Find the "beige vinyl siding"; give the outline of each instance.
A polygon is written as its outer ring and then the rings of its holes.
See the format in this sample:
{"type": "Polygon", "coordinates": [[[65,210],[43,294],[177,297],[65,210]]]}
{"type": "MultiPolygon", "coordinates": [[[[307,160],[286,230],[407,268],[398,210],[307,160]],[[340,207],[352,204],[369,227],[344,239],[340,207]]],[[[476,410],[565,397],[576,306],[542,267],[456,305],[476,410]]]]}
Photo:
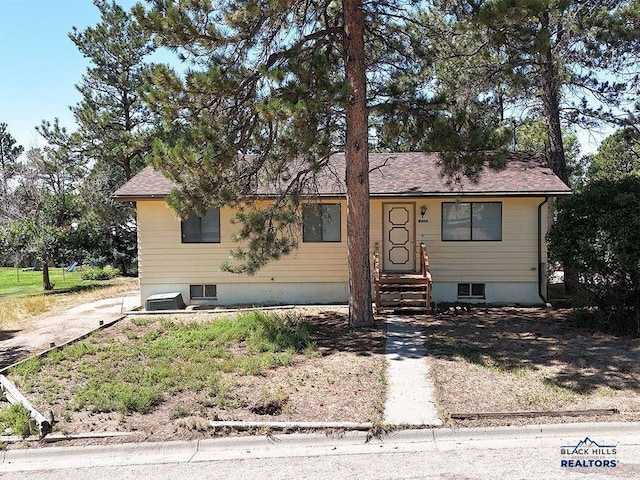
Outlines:
{"type": "MultiPolygon", "coordinates": [[[[220,270],[221,264],[229,259],[229,252],[239,245],[232,240],[232,210],[223,208],[220,212],[221,243],[181,243],[180,220],[163,200],[144,200],[137,203],[138,221],[140,283],[145,299],[148,294],[180,291],[188,298],[188,286],[194,284],[217,284],[220,303],[250,303],[314,301],[345,301],[348,281],[346,238],[346,203],[341,199],[341,242],[299,243],[299,247],[292,254],[272,263],[253,276],[229,274],[220,270]]],[[[460,201],[489,202],[502,202],[502,241],[441,241],[442,203],[456,200],[442,197],[422,199],[391,198],[371,200],[371,251],[377,241],[382,251],[383,233],[383,203],[410,203],[414,205],[415,219],[415,248],[417,260],[421,241],[426,244],[436,292],[444,298],[455,298],[456,283],[486,283],[489,292],[492,288],[509,302],[535,301],[538,276],[538,206],[544,198],[464,198],[460,201]],[[428,207],[424,219],[420,214],[421,205],[428,207]]],[[[325,203],[338,203],[338,200],[326,200],[325,203]]],[[[547,208],[543,207],[542,213],[546,216],[547,208]]],[[[546,220],[541,223],[545,232],[546,220]]]]}
{"type": "Polygon", "coordinates": [[[346,227],[346,216],[344,200],[342,201],[341,224],[341,242],[306,243],[300,242],[299,248],[290,255],[269,265],[253,276],[232,274],[220,271],[221,264],[229,259],[230,251],[239,246],[232,239],[234,225],[231,225],[232,211],[224,208],[220,210],[221,242],[213,244],[181,244],[180,220],[163,200],[139,201],[137,205],[138,221],[140,281],[144,284],[162,284],[227,283],[232,284],[273,283],[328,282],[347,282],[346,227]]]}
{"type": "Polygon", "coordinates": [[[434,282],[537,282],[538,254],[537,236],[538,232],[537,208],[544,198],[519,198],[481,197],[459,199],[465,202],[502,202],[502,241],[442,241],[441,236],[442,210],[442,202],[456,201],[450,198],[424,199],[373,199],[371,207],[372,222],[371,243],[382,242],[382,203],[414,203],[416,214],[416,253],[420,243],[426,243],[434,282]],[[428,208],[423,220],[420,214],[420,208],[423,204],[428,208]]]}

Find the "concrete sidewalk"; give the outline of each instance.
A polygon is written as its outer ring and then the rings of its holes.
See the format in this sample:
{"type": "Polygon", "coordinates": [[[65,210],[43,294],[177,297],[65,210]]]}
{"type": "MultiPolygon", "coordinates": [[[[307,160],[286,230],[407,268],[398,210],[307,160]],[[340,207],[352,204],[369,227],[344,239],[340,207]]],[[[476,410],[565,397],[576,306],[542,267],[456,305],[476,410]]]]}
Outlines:
{"type": "Polygon", "coordinates": [[[52,344],[58,346],[86,334],[96,329],[102,324],[109,324],[122,317],[124,313],[138,307],[140,302],[139,291],[129,291],[120,296],[82,304],[55,315],[43,314],[24,328],[19,330],[0,331],[0,370],[28,357],[46,350],[50,348],[52,344]]]}
{"type": "Polygon", "coordinates": [[[389,315],[386,322],[387,330],[386,356],[387,360],[387,397],[384,414],[384,423],[392,425],[439,426],[442,422],[438,415],[434,397],[434,387],[431,381],[425,356],[424,342],[425,338],[420,328],[405,321],[402,317],[389,315]]]}

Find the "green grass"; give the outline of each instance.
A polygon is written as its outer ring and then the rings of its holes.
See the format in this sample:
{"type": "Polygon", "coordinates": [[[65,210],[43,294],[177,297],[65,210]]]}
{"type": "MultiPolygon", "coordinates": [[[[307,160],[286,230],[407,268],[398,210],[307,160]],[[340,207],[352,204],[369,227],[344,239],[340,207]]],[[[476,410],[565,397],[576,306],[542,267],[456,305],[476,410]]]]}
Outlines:
{"type": "Polygon", "coordinates": [[[28,361],[12,370],[11,375],[17,385],[27,390],[47,382],[47,403],[61,402],[66,393],[51,382],[55,379],[63,379],[71,385],[71,409],[98,412],[146,413],[162,402],[165,396],[187,391],[208,393],[213,403],[220,405],[239,405],[243,400],[234,396],[235,377],[261,375],[270,368],[293,365],[296,354],[306,352],[311,348],[310,325],[294,315],[276,315],[254,311],[241,314],[234,318],[218,319],[206,323],[173,321],[165,318],[135,319],[121,338],[100,343],[93,337],[60,350],[52,352],[38,361],[28,361]],[[138,327],[140,335],[131,335],[132,329],[138,327]],[[50,398],[54,394],[61,398],[50,398]]]}
{"type": "MultiPolygon", "coordinates": [[[[43,293],[42,284],[42,271],[28,271],[24,272],[20,269],[9,267],[0,267],[0,299],[7,299],[35,295],[43,293]]],[[[92,283],[81,279],[80,272],[63,272],[63,269],[56,267],[49,270],[50,279],[54,287],[54,291],[76,289],[82,286],[91,285],[92,283]]]]}
{"type": "Polygon", "coordinates": [[[5,431],[8,427],[14,435],[26,437],[30,434],[30,428],[29,424],[30,414],[28,410],[23,406],[19,404],[14,404],[0,412],[0,433],[5,431]]]}

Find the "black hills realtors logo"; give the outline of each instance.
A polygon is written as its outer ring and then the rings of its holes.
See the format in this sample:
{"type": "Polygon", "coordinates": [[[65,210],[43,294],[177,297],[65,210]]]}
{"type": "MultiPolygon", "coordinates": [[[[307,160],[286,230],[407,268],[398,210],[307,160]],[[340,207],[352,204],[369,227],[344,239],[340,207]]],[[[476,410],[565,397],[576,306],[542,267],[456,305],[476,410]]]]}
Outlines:
{"type": "Polygon", "coordinates": [[[575,445],[561,446],[561,467],[569,468],[582,467],[613,468],[618,466],[617,453],[617,445],[601,445],[587,437],[575,445]]]}

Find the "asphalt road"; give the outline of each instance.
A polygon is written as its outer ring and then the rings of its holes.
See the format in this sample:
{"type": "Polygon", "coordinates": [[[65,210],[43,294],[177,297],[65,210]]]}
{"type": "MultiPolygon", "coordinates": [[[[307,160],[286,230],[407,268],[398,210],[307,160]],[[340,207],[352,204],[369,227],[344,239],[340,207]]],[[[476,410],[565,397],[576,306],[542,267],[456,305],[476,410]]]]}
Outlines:
{"type": "Polygon", "coordinates": [[[1,458],[0,475],[3,479],[91,480],[142,479],[306,479],[433,479],[450,480],[483,479],[633,479],[640,478],[640,423],[611,423],[517,428],[404,431],[366,443],[363,434],[349,434],[341,438],[318,435],[290,435],[151,444],[127,444],[114,446],[70,447],[53,447],[6,451],[1,458]],[[584,453],[562,454],[562,448],[583,446],[584,453]],[[569,466],[571,462],[585,464],[591,462],[592,466],[569,466]],[[603,466],[606,459],[610,466],[603,466]]]}

